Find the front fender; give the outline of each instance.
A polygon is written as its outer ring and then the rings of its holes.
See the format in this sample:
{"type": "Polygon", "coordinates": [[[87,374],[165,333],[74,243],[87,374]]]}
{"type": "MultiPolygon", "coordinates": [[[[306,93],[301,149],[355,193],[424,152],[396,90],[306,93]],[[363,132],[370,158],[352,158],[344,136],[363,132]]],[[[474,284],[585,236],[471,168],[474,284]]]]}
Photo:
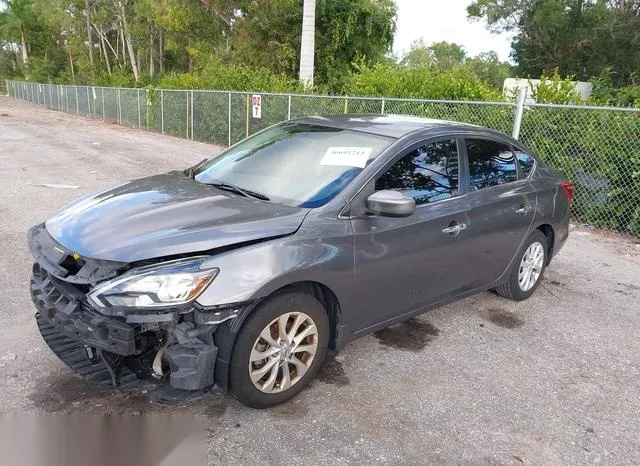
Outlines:
{"type": "Polygon", "coordinates": [[[218,267],[220,272],[214,281],[196,301],[204,307],[224,305],[260,299],[289,284],[304,281],[312,281],[320,283],[332,290],[341,303],[346,302],[353,282],[353,269],[354,265],[353,240],[351,235],[317,239],[299,238],[294,235],[276,239],[234,250],[213,257],[204,265],[218,267]]]}

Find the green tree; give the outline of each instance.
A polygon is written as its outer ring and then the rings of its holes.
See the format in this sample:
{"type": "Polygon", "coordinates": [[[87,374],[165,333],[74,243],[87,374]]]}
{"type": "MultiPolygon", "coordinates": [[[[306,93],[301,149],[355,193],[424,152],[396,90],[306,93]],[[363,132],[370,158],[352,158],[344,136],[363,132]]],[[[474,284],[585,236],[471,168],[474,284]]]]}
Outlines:
{"type": "Polygon", "coordinates": [[[426,45],[422,39],[413,42],[409,51],[401,60],[401,64],[404,66],[416,67],[431,66],[443,69],[449,69],[462,64],[467,60],[467,54],[464,48],[457,44],[444,41],[432,43],[431,45],[426,45]]]}
{"type": "Polygon", "coordinates": [[[1,0],[0,5],[4,8],[0,13],[0,37],[6,40],[14,41],[20,45],[23,63],[26,64],[29,58],[29,25],[34,19],[31,2],[30,0],[1,0]]]}
{"type": "Polygon", "coordinates": [[[537,76],[556,69],[563,75],[573,75],[578,79],[586,80],[610,66],[615,84],[633,83],[640,68],[640,3],[636,0],[474,0],[467,9],[470,19],[486,19],[490,29],[496,32],[511,31],[515,33],[512,45],[512,56],[518,65],[518,71],[525,76],[537,76]]]}
{"type": "MultiPolygon", "coordinates": [[[[395,31],[395,20],[396,10],[392,0],[316,0],[315,76],[317,82],[335,90],[340,89],[349,72],[353,71],[355,62],[376,63],[390,51],[395,31]]],[[[293,77],[297,76],[300,54],[302,14],[302,3],[298,0],[252,0],[239,5],[240,14],[234,24],[235,40],[232,46],[234,50],[233,59],[238,62],[254,66],[268,68],[276,72],[283,72],[293,77]]]]}

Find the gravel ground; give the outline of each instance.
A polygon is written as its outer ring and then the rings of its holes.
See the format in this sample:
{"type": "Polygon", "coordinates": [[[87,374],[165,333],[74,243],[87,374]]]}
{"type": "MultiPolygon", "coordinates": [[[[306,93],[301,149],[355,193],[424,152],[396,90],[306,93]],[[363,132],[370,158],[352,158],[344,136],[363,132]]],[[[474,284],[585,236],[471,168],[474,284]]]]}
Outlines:
{"type": "Polygon", "coordinates": [[[592,464],[640,464],[640,306],[640,244],[616,235],[576,229],[547,272],[543,286],[526,302],[514,303],[487,292],[436,310],[353,343],[341,353],[328,359],[316,381],[292,402],[261,412],[244,407],[227,395],[189,404],[168,406],[151,402],[141,395],[125,395],[91,386],[75,375],[46,348],[37,331],[28,292],[31,260],[25,244],[25,230],[51,215],[68,200],[123,180],[187,166],[220,149],[216,147],[78,118],[0,96],[0,303],[0,318],[0,413],[56,413],[127,414],[188,413],[204,416],[209,426],[208,449],[211,463],[301,463],[592,464]],[[76,190],[42,187],[46,183],[80,186],[76,190]]]}

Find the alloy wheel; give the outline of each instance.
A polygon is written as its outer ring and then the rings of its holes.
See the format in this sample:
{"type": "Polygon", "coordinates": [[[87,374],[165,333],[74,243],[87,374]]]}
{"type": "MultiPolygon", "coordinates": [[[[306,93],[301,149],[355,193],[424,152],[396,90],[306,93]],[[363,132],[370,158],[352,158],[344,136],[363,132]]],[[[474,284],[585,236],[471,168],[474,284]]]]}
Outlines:
{"type": "Polygon", "coordinates": [[[318,331],[315,323],[311,317],[301,312],[292,312],[281,315],[269,323],[262,331],[254,343],[249,359],[248,367],[250,378],[256,388],[262,392],[271,394],[283,392],[299,382],[308,370],[314,360],[318,347],[318,331]]]}
{"type": "Polygon", "coordinates": [[[523,256],[519,267],[518,282],[520,289],[525,292],[529,291],[536,283],[542,271],[544,260],[544,248],[542,244],[536,241],[530,244],[523,256]]]}

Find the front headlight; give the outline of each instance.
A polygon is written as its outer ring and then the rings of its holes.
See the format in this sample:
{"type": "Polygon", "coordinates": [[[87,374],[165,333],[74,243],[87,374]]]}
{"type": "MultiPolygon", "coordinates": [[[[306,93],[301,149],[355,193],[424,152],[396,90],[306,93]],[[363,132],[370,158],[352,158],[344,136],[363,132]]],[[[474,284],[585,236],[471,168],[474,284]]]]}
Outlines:
{"type": "Polygon", "coordinates": [[[202,263],[210,257],[182,259],[134,269],[117,278],[96,287],[89,293],[89,301],[98,308],[123,307],[154,308],[174,306],[192,302],[208,286],[220,270],[216,268],[201,269],[202,263]]]}

